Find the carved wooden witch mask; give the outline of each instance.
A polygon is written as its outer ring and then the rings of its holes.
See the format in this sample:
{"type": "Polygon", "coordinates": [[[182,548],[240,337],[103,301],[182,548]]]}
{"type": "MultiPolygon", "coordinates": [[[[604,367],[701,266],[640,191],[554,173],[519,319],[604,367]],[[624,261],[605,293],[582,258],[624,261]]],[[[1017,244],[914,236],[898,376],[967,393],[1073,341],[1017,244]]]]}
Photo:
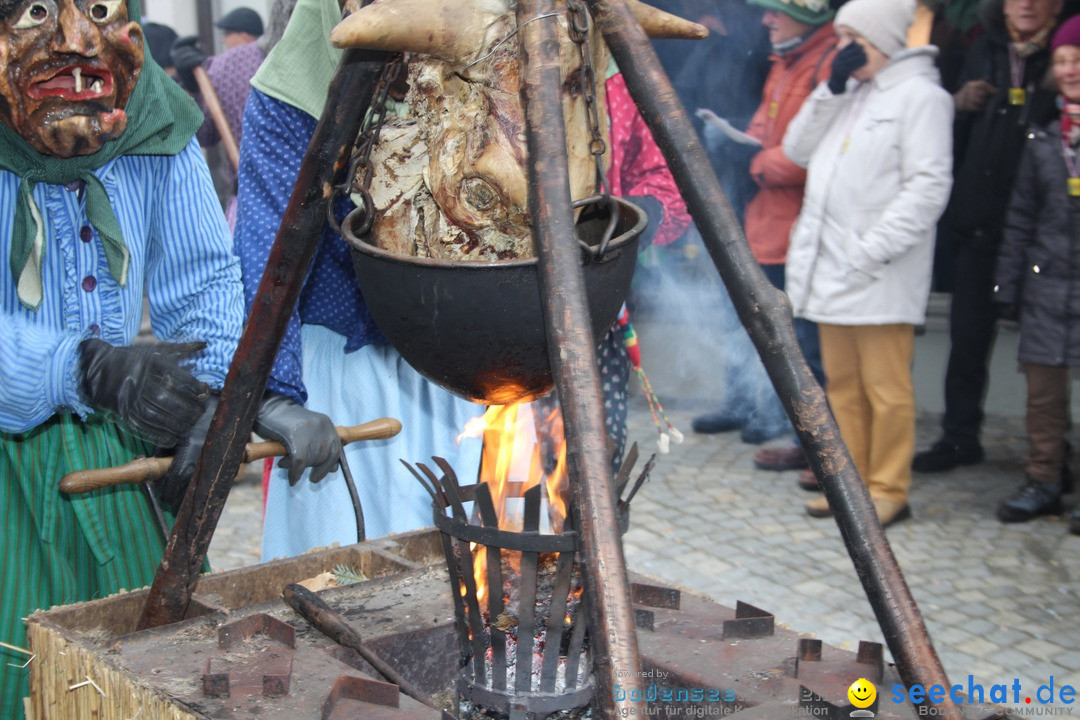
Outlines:
{"type": "Polygon", "coordinates": [[[142,30],[129,18],[125,0],[0,0],[0,119],[40,153],[64,158],[95,153],[107,141],[120,135],[128,124],[124,109],[139,76],[144,57],[142,30]]]}

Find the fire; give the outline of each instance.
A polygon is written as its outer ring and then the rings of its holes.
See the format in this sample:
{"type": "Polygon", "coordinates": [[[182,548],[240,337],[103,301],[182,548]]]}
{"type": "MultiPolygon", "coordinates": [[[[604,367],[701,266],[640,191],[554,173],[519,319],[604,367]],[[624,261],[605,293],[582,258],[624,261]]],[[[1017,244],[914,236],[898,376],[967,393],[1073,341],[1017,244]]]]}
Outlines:
{"type": "MultiPolygon", "coordinates": [[[[542,532],[560,533],[567,514],[567,494],[569,490],[566,469],[566,449],[561,412],[557,407],[542,417],[538,417],[535,403],[504,406],[491,406],[483,416],[470,420],[460,437],[484,437],[479,480],[487,484],[491,493],[500,530],[521,531],[523,524],[523,493],[540,482],[545,484],[549,528],[541,528],[542,532]]],[[[477,598],[486,608],[487,586],[487,553],[473,542],[470,548],[474,557],[474,575],[477,586],[477,598]]],[[[505,553],[515,567],[520,561],[520,553],[505,553]]]]}

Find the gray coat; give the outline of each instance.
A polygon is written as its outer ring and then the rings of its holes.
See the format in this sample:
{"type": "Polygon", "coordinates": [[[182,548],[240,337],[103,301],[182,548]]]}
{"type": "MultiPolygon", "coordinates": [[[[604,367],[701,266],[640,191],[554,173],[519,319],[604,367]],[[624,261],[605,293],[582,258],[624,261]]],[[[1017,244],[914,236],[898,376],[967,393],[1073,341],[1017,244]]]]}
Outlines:
{"type": "Polygon", "coordinates": [[[1029,132],[1007,216],[1004,239],[999,252],[996,273],[995,302],[1018,306],[1020,322],[1019,361],[1052,366],[1080,366],[1080,197],[1070,197],[1067,190],[1068,172],[1063,155],[1059,122],[1054,122],[1045,129],[1029,132]]]}

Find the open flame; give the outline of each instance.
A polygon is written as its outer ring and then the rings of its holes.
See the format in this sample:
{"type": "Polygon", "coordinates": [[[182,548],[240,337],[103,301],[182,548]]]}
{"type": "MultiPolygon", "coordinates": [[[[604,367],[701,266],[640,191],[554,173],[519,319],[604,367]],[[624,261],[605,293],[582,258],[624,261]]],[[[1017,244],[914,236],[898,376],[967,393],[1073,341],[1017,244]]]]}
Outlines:
{"type": "MultiPolygon", "coordinates": [[[[538,413],[538,404],[520,404],[505,406],[491,406],[483,416],[470,420],[460,437],[484,437],[479,480],[486,483],[491,492],[500,530],[519,531],[523,528],[523,493],[540,482],[544,482],[543,500],[546,504],[547,527],[541,526],[541,532],[561,533],[567,514],[568,477],[566,471],[566,448],[561,411],[556,407],[548,412],[538,413]]],[[[471,550],[474,557],[474,575],[477,587],[477,598],[483,607],[487,607],[487,553],[475,543],[471,543],[471,550]]],[[[520,553],[506,553],[515,572],[520,562],[520,553]]]]}

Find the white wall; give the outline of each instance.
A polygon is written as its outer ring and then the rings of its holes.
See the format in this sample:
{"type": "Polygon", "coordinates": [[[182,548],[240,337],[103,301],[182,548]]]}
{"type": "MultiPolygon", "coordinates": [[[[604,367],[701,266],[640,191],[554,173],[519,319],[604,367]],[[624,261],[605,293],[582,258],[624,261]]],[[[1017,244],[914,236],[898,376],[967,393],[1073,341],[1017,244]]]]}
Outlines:
{"type": "MultiPolygon", "coordinates": [[[[143,0],[144,17],[149,20],[170,26],[181,36],[197,33],[196,18],[196,5],[194,0],[143,0]]],[[[268,22],[271,0],[213,0],[215,20],[236,7],[246,6],[256,10],[263,19],[264,24],[268,22]]],[[[219,37],[217,50],[221,50],[219,37]]]]}

